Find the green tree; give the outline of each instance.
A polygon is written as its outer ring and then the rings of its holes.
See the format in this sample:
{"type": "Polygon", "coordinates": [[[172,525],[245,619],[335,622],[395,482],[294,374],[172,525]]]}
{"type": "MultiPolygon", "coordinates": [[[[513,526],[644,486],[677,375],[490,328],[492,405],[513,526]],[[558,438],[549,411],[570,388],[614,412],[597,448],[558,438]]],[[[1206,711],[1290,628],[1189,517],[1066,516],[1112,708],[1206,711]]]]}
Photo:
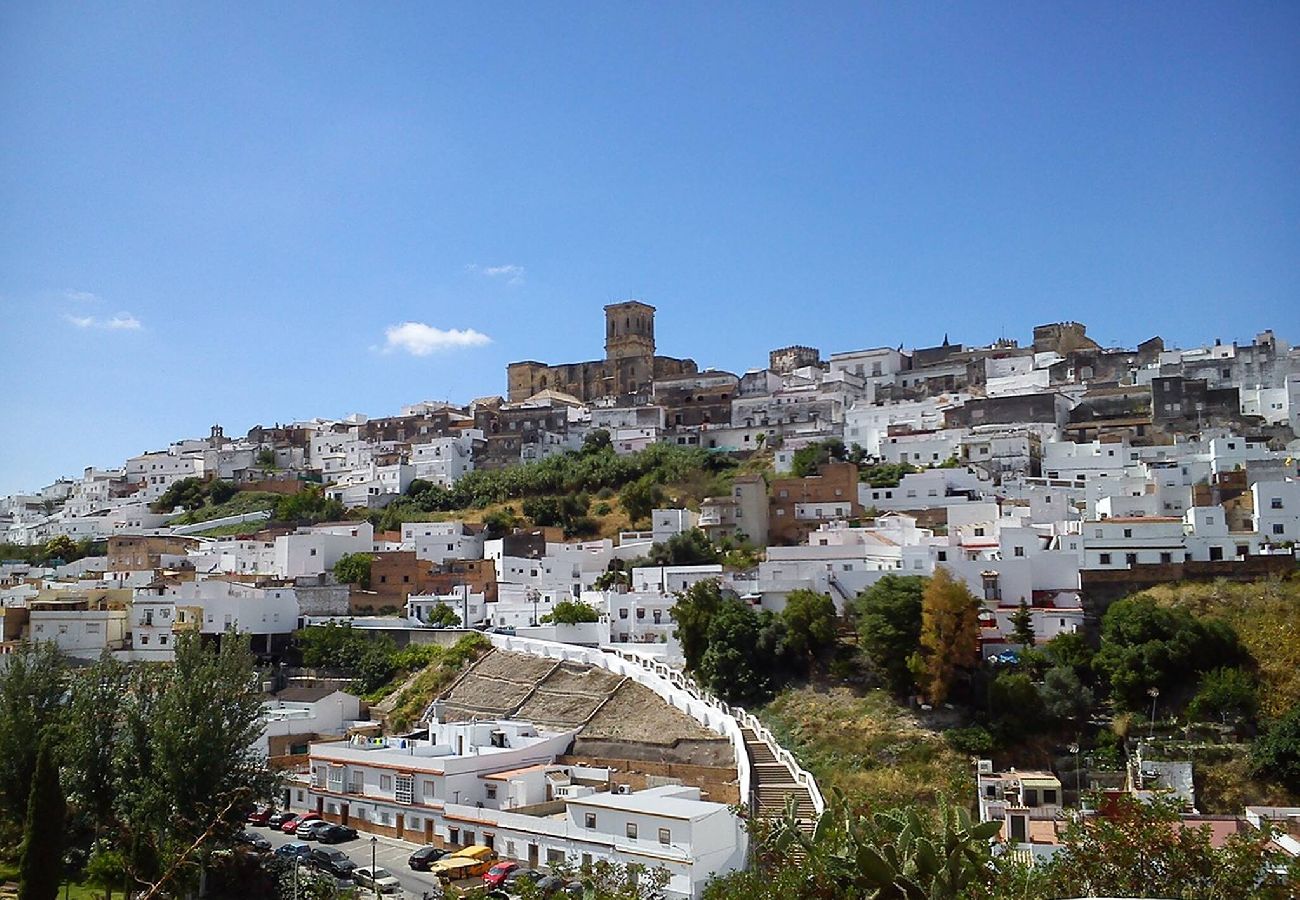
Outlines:
{"type": "Polygon", "coordinates": [[[1127,794],[1108,797],[1105,813],[1069,823],[1065,832],[1065,846],[1045,867],[1048,897],[1096,896],[1185,898],[1189,900],[1229,900],[1233,898],[1283,898],[1290,895],[1277,875],[1260,864],[1270,837],[1264,830],[1231,835],[1219,849],[1213,846],[1209,827],[1182,827],[1177,801],[1141,801],[1127,794]]]}
{"type": "Polygon", "coordinates": [[[719,553],[702,529],[694,528],[682,533],[671,536],[667,541],[653,544],[647,556],[647,564],[655,566],[672,566],[712,564],[718,562],[719,553]]]}
{"type": "Polygon", "coordinates": [[[1048,718],[1058,723],[1063,723],[1068,721],[1083,722],[1091,710],[1094,700],[1092,691],[1085,687],[1074,670],[1066,666],[1057,666],[1047,670],[1040,692],[1043,711],[1048,718]]]}
{"type": "Polygon", "coordinates": [[[1093,666],[1109,689],[1112,698],[1122,710],[1141,711],[1148,703],[1148,690],[1158,688],[1163,698],[1186,697],[1198,673],[1242,662],[1246,657],[1231,626],[1221,620],[1197,618],[1185,610],[1161,606],[1147,595],[1137,595],[1113,603],[1102,619],[1101,649],[1094,658],[1093,666]]]}
{"type": "Polygon", "coordinates": [[[588,432],[584,438],[581,451],[582,455],[587,456],[608,452],[612,452],[613,448],[610,432],[606,429],[598,428],[588,432]]]}
{"type": "Polygon", "coordinates": [[[60,783],[58,764],[54,757],[55,737],[53,731],[46,731],[39,740],[39,748],[27,806],[23,843],[20,848],[20,871],[19,900],[55,900],[60,886],[66,803],[60,783]]]}
{"type": "Polygon", "coordinates": [[[0,669],[0,818],[14,827],[22,827],[37,762],[38,742],[34,739],[52,726],[57,727],[63,722],[63,699],[66,688],[66,663],[53,642],[27,643],[23,642],[5,657],[7,665],[0,669]]]}
{"type": "Polygon", "coordinates": [[[1028,603],[1022,599],[1016,612],[1012,614],[1010,620],[1012,627],[1012,640],[1023,647],[1033,647],[1036,643],[1031,609],[1028,603]]]}
{"type": "Polygon", "coordinates": [[[989,687],[989,707],[1003,736],[1007,738],[1017,738],[1035,730],[1041,724],[1041,700],[1038,690],[1026,674],[1017,672],[999,672],[992,680],[989,687]]]}
{"type": "Polygon", "coordinates": [[[238,487],[234,484],[230,482],[221,480],[214,480],[208,483],[207,492],[208,500],[213,505],[219,505],[227,502],[233,498],[238,491],[238,487]]]}
{"type": "Polygon", "coordinates": [[[84,881],[103,890],[111,900],[113,890],[123,888],[127,880],[127,874],[125,861],[121,853],[113,848],[107,841],[98,841],[93,846],[82,876],[84,881]]]}
{"type": "Polygon", "coordinates": [[[772,691],[772,661],[760,649],[760,637],[763,629],[758,615],[740,600],[726,599],[709,621],[707,632],[707,646],[701,657],[696,674],[701,684],[726,702],[738,704],[760,703],[770,698],[772,691]]]}
{"type": "Polygon", "coordinates": [[[447,628],[459,626],[462,622],[460,617],[447,603],[438,603],[429,611],[428,622],[435,627],[447,628]]]}
{"type": "Polygon", "coordinates": [[[95,664],[72,679],[69,708],[69,720],[74,725],[66,730],[63,746],[68,765],[68,794],[73,807],[97,835],[107,831],[113,826],[117,784],[114,772],[114,746],[118,735],[123,703],[130,684],[126,667],[105,650],[95,664]]]}
{"type": "Polygon", "coordinates": [[[649,518],[653,510],[663,502],[663,492],[662,487],[647,476],[625,485],[619,494],[619,501],[633,524],[649,518]]]}
{"type": "Polygon", "coordinates": [[[945,567],[937,566],[933,576],[926,581],[922,596],[922,624],[920,642],[926,693],[932,703],[940,704],[946,701],[957,677],[964,670],[971,670],[979,661],[979,618],[981,604],[964,583],[953,578],[945,567]]]}
{"type": "Polygon", "coordinates": [[[551,611],[540,618],[542,623],[564,624],[571,625],[599,621],[599,615],[596,609],[584,602],[564,600],[555,604],[551,611]]]}
{"type": "Polygon", "coordinates": [[[318,485],[309,485],[298,493],[286,495],[279,498],[275,506],[273,518],[277,521],[311,524],[342,519],[347,511],[339,501],[326,497],[318,485]]]}
{"type": "Polygon", "coordinates": [[[371,553],[358,552],[343,555],[338,559],[333,568],[333,574],[338,581],[343,584],[354,584],[363,589],[368,589],[370,585],[371,570],[374,557],[371,553]]]}
{"type": "Polygon", "coordinates": [[[922,595],[925,581],[920,577],[886,574],[870,587],[858,595],[854,602],[854,609],[863,652],[894,693],[900,695],[906,694],[914,688],[914,681],[907,661],[918,651],[922,621],[922,595]]]}
{"type": "Polygon", "coordinates": [[[1067,667],[1073,670],[1082,683],[1090,683],[1092,678],[1092,661],[1094,653],[1085,636],[1078,632],[1065,632],[1058,635],[1047,642],[1040,648],[1049,663],[1053,666],[1067,667]]]}
{"type": "Polygon", "coordinates": [[[1192,719],[1200,721],[1253,721],[1258,707],[1258,687],[1253,675],[1239,668],[1220,668],[1207,672],[1202,676],[1198,690],[1188,707],[1188,714],[1192,719]]]}
{"type": "Polygon", "coordinates": [[[276,462],[276,458],[274,449],[270,447],[262,447],[257,453],[255,458],[258,465],[265,467],[274,467],[276,462]]]}
{"type": "Polygon", "coordinates": [[[1253,745],[1251,751],[1251,768],[1256,776],[1278,781],[1294,792],[1300,792],[1300,704],[1296,704],[1279,719],[1271,723],[1253,745]]]}
{"type": "Polygon", "coordinates": [[[174,853],[177,847],[187,848],[205,832],[225,839],[239,829],[244,806],[257,799],[270,798],[276,779],[255,747],[264,727],[262,701],[254,673],[252,656],[237,634],[229,632],[222,637],[219,649],[202,642],[197,635],[180,635],[175,644],[175,662],[152,699],[146,740],[148,760],[147,784],[134,786],[151,801],[135,812],[152,811],[155,817],[130,820],[127,828],[142,836],[160,860],[174,853]]]}
{"type": "Polygon", "coordinates": [[[787,596],[786,605],[780,614],[786,629],[785,641],[787,650],[805,672],[809,666],[825,664],[834,654],[836,649],[838,616],[833,602],[828,595],[804,589],[797,589],[787,596]]]}
{"type": "Polygon", "coordinates": [[[42,552],[42,556],[45,561],[61,560],[64,564],[78,559],[76,543],[67,535],[61,534],[55,536],[45,543],[42,552]]]}
{"type": "Polygon", "coordinates": [[[695,583],[684,591],[678,593],[670,614],[675,624],[675,635],[680,645],[686,668],[691,671],[697,671],[704,653],[708,647],[708,631],[710,622],[724,604],[718,579],[706,579],[695,583]]]}

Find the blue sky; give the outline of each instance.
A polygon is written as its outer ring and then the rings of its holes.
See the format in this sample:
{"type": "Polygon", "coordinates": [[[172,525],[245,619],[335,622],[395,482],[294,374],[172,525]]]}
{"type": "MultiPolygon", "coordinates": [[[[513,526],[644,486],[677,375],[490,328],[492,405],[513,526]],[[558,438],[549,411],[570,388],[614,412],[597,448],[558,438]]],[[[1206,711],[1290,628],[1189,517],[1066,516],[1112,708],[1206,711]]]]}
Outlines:
{"type": "Polygon", "coordinates": [[[501,393],[510,359],[582,360],[601,355],[601,305],[635,296],[657,305],[660,351],[735,371],[761,364],[770,348],[800,342],[829,352],[870,346],[1027,338],[1034,323],[1078,318],[1104,343],[1131,345],[1156,333],[1179,345],[1248,338],[1265,326],[1300,341],[1300,4],[492,4],[88,4],[19,2],[0,4],[0,494],[30,487],[224,424],[228,433],[292,418],[391,413],[408,401],[501,393]]]}

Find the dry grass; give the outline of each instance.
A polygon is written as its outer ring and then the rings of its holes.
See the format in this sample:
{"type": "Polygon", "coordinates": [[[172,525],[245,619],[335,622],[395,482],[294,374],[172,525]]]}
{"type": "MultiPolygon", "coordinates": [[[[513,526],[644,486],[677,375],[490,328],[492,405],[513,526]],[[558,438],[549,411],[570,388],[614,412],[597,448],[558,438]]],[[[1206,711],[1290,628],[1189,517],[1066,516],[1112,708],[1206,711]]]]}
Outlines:
{"type": "Polygon", "coordinates": [[[844,687],[825,691],[807,687],[783,692],[759,714],[785,746],[792,750],[817,778],[824,791],[837,786],[854,803],[880,808],[920,803],[931,804],[942,794],[966,803],[974,788],[968,759],[949,748],[940,734],[925,728],[881,690],[860,695],[844,687]]]}
{"type": "Polygon", "coordinates": [[[1152,588],[1144,592],[1162,603],[1183,607],[1199,616],[1213,616],[1223,619],[1233,626],[1241,640],[1258,664],[1261,684],[1261,712],[1268,717],[1279,716],[1300,701],[1300,579],[1290,577],[1250,583],[1233,583],[1218,581],[1207,583],[1180,583],[1152,588]]]}

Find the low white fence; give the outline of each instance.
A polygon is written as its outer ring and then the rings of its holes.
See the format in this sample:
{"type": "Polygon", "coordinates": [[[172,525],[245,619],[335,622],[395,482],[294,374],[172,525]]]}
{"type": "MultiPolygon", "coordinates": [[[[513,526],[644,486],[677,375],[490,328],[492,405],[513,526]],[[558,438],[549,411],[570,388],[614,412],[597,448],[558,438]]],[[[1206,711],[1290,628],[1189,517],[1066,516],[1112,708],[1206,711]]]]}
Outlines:
{"type": "Polygon", "coordinates": [[[671,706],[688,714],[703,726],[724,736],[732,743],[737,765],[740,797],[744,803],[749,801],[752,782],[752,773],[740,725],[724,704],[712,698],[705,699],[696,691],[689,690],[664,675],[660,668],[673,672],[668,667],[646,663],[631,654],[616,654],[597,649],[501,634],[488,634],[489,638],[498,649],[595,666],[632,680],[648,688],[671,706]]]}
{"type": "Polygon", "coordinates": [[[170,529],[170,533],[178,535],[186,535],[224,526],[269,520],[271,516],[271,511],[257,511],[248,513],[212,519],[187,525],[176,526],[170,529]]]}
{"type": "Polygon", "coordinates": [[[668,665],[628,651],[613,649],[601,650],[501,634],[488,634],[497,649],[592,665],[631,679],[653,691],[671,706],[690,715],[704,726],[728,738],[732,743],[737,765],[740,798],[746,803],[751,801],[752,771],[741,727],[748,727],[767,745],[777,759],[789,767],[797,783],[808,790],[817,815],[823,813],[825,802],[814,777],[802,767],[757,718],[742,708],[732,706],[701,690],[691,678],[668,665]]]}
{"type": "MultiPolygon", "coordinates": [[[[814,776],[802,767],[794,756],[776,740],[767,727],[756,717],[741,707],[733,706],[703,691],[689,676],[665,664],[622,651],[614,651],[624,658],[632,660],[652,670],[669,681],[680,690],[720,711],[754,732],[780,762],[787,766],[792,773],[796,782],[807,789],[817,815],[821,815],[825,807],[825,802],[814,776]]],[[[746,763],[749,756],[745,753],[746,763]]]]}

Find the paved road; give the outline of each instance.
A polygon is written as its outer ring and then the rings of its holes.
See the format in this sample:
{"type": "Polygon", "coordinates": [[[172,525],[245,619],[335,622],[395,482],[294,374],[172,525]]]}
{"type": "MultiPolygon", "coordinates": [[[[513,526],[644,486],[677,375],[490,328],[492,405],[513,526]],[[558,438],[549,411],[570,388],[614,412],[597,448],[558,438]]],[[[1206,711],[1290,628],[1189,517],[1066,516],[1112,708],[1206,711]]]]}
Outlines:
{"type": "MultiPolygon", "coordinates": [[[[406,898],[419,899],[426,890],[434,896],[439,896],[437,879],[427,873],[412,871],[407,864],[407,860],[412,852],[420,845],[379,836],[375,848],[375,864],[387,870],[400,881],[406,898]]],[[[330,846],[342,850],[358,867],[371,865],[370,835],[360,832],[358,839],[340,844],[322,845],[316,842],[305,842],[312,846],[330,846]]],[[[296,837],[265,826],[248,825],[248,830],[266,837],[271,843],[273,848],[295,841],[296,837]]],[[[362,891],[362,897],[368,896],[368,892],[362,891]]]]}

